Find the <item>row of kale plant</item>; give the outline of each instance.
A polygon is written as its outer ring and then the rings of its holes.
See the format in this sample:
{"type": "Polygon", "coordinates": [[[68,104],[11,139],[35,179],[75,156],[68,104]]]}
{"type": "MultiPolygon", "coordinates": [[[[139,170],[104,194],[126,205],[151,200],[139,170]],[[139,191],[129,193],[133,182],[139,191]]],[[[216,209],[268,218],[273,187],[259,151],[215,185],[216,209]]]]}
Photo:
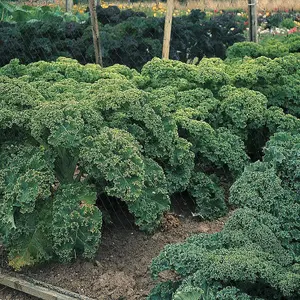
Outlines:
{"type": "MultiPolygon", "coordinates": [[[[216,119],[207,122],[215,129],[220,130],[220,124],[242,140],[245,151],[250,158],[240,169],[240,173],[232,180],[227,204],[234,209],[221,232],[210,234],[203,233],[191,236],[183,243],[166,246],[152,262],[151,271],[153,278],[161,281],[151,292],[148,299],[153,300],[163,299],[168,300],[265,300],[278,299],[295,300],[300,298],[300,121],[300,74],[299,69],[300,53],[271,60],[265,57],[251,58],[245,56],[257,56],[261,53],[267,53],[276,56],[276,50],[283,55],[284,49],[278,50],[278,45],[272,45],[267,42],[264,46],[250,43],[238,43],[229,48],[228,53],[229,59],[224,62],[210,60],[210,72],[215,73],[210,83],[217,86],[220,73],[212,71],[214,67],[230,76],[231,86],[217,87],[218,92],[216,98],[220,101],[218,110],[223,113],[215,115],[216,119]],[[166,271],[170,276],[164,282],[159,274],[166,271]]],[[[193,172],[199,178],[190,189],[195,199],[208,199],[205,203],[199,203],[201,215],[205,207],[215,210],[220,207],[215,201],[219,195],[204,179],[201,168],[193,172]]],[[[190,120],[184,123],[194,135],[190,141],[194,144],[208,145],[209,141],[204,133],[203,116],[190,110],[190,106],[187,111],[190,120]]],[[[224,149],[229,159],[238,163],[237,154],[228,149],[224,149]]],[[[294,36],[290,43],[299,50],[299,40],[294,36]]],[[[200,70],[209,62],[205,60],[200,63],[200,70]]],[[[201,100],[201,110],[201,114],[205,106],[201,100]]],[[[204,159],[197,163],[203,165],[204,159]]],[[[180,113],[180,117],[187,115],[180,113]]]]}
{"type": "Polygon", "coordinates": [[[160,283],[149,295],[149,299],[290,299],[299,299],[300,283],[300,222],[299,174],[300,164],[300,55],[296,53],[273,59],[261,57],[255,59],[234,57],[234,53],[247,53],[253,44],[243,43],[228,49],[232,59],[205,58],[197,65],[154,59],[147,63],[140,72],[118,64],[104,69],[90,63],[84,66],[71,59],[61,58],[54,62],[40,62],[24,65],[15,60],[0,69],[0,242],[7,249],[10,265],[16,269],[50,260],[68,261],[80,255],[90,259],[95,255],[101,238],[102,213],[96,201],[103,196],[121,200],[127,206],[139,229],[151,232],[159,226],[165,212],[170,210],[172,194],[187,192],[194,202],[194,213],[201,219],[214,219],[227,213],[229,205],[237,208],[221,232],[212,235],[204,234],[193,236],[182,244],[167,246],[153,262],[151,269],[154,277],[167,270],[176,271],[175,279],[160,283]]]}

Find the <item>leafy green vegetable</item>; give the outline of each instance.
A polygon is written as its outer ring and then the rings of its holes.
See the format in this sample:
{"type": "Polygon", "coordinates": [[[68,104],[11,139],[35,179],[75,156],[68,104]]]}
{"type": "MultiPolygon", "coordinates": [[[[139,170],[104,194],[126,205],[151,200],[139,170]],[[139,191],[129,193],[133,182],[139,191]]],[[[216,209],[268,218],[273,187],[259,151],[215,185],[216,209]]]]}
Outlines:
{"type": "Polygon", "coordinates": [[[170,210],[172,195],[184,192],[189,195],[194,205],[193,214],[202,219],[214,219],[227,213],[229,205],[238,208],[221,233],[192,237],[184,244],[167,247],[153,263],[152,269],[154,276],[166,269],[175,270],[180,276],[173,281],[159,285],[154,289],[151,298],[186,299],[201,297],[205,299],[246,299],[253,298],[271,299],[275,295],[282,297],[298,297],[299,283],[299,177],[299,123],[297,86],[287,81],[299,80],[299,55],[291,54],[281,58],[264,58],[237,60],[204,59],[198,65],[155,59],[145,65],[140,73],[125,66],[117,65],[106,68],[91,64],[81,65],[71,58],[60,58],[55,62],[40,61],[25,66],[14,60],[0,71],[0,241],[7,249],[10,263],[15,269],[49,260],[69,261],[79,255],[92,259],[96,252],[101,238],[102,215],[97,200],[104,196],[117,206],[121,200],[141,230],[152,232],[160,226],[164,214],[170,210]]]}
{"type": "MultiPolygon", "coordinates": [[[[285,132],[281,132],[274,135],[267,144],[263,162],[257,162],[249,165],[230,189],[230,203],[240,207],[229,219],[221,232],[213,234],[201,234],[192,236],[184,244],[170,245],[166,246],[159,256],[153,260],[151,267],[152,275],[156,278],[160,272],[167,270],[175,271],[180,279],[168,285],[173,287],[169,299],[187,299],[194,297],[198,299],[247,299],[296,299],[300,296],[299,291],[300,285],[299,262],[300,252],[299,227],[299,215],[300,211],[298,178],[294,178],[295,169],[297,177],[300,165],[293,155],[299,156],[299,133],[295,135],[285,132]],[[286,159],[290,154],[294,158],[286,159]]],[[[150,295],[148,299],[154,299],[164,286],[159,284],[150,295]]]]}

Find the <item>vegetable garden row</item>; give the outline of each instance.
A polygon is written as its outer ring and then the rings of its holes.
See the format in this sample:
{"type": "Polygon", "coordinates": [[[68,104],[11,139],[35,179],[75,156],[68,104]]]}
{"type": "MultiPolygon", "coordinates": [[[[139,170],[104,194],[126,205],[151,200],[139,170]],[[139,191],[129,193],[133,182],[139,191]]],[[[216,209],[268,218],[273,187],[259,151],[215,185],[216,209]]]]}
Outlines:
{"type": "MultiPolygon", "coordinates": [[[[95,62],[91,25],[89,21],[81,22],[68,22],[59,15],[52,12],[48,9],[39,10],[33,15],[21,11],[13,12],[7,16],[7,22],[0,22],[0,66],[10,63],[10,59],[19,58],[22,64],[41,60],[52,61],[61,56],[73,58],[83,64],[95,62]]],[[[140,71],[144,64],[153,58],[161,56],[164,30],[164,18],[148,17],[143,13],[130,10],[121,10],[115,6],[104,9],[98,6],[97,10],[98,18],[101,24],[100,31],[104,66],[109,66],[117,63],[126,65],[140,71]]],[[[170,58],[184,62],[190,61],[196,58],[200,59],[204,57],[219,57],[223,59],[226,57],[226,49],[236,42],[244,41],[247,17],[237,12],[226,12],[214,15],[198,10],[192,10],[190,14],[186,16],[174,17],[173,20],[170,58]]],[[[284,20],[288,20],[292,23],[298,19],[298,14],[294,12],[284,14],[279,12],[275,15],[259,17],[260,23],[266,28],[277,26],[284,20]]],[[[279,53],[285,46],[274,44],[273,48],[279,48],[279,53]]],[[[281,55],[277,52],[274,57],[281,55]]]]}
{"type": "Polygon", "coordinates": [[[105,68],[92,64],[82,65],[70,58],[59,58],[54,62],[41,61],[23,65],[16,58],[0,70],[0,240],[7,250],[10,266],[17,270],[50,260],[69,261],[81,255],[86,258],[93,258],[101,241],[101,229],[110,211],[102,212],[98,200],[104,195],[112,201],[119,199],[125,204],[140,230],[152,233],[159,227],[165,213],[170,211],[172,196],[185,191],[193,200],[194,214],[200,219],[213,219],[226,215],[229,209],[235,210],[220,233],[195,235],[182,244],[168,245],[151,264],[153,278],[166,269],[176,273],[173,279],[158,284],[149,295],[149,299],[290,299],[300,299],[300,75],[299,35],[293,35],[274,45],[268,42],[258,45],[250,43],[236,43],[227,50],[228,58],[224,61],[219,58],[204,58],[197,65],[155,58],[143,66],[140,72],[122,65],[115,65],[105,68]]]}

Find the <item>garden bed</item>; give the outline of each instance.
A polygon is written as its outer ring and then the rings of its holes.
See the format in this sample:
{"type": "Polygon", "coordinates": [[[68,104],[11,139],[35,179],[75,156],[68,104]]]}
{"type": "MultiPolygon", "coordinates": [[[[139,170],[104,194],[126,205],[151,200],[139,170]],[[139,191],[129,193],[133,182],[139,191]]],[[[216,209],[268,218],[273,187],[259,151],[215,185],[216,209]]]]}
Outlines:
{"type": "Polygon", "coordinates": [[[0,69],[2,94],[0,114],[1,136],[0,183],[0,239],[7,252],[8,264],[17,271],[22,270],[27,275],[76,292],[100,299],[145,298],[150,291],[149,300],[191,299],[191,292],[198,300],[201,295],[209,293],[212,299],[232,300],[243,299],[300,299],[300,281],[299,266],[300,256],[299,151],[300,147],[299,36],[293,35],[283,39],[265,40],[262,44],[236,43],[227,50],[227,60],[205,58],[195,65],[169,60],[154,59],[145,65],[140,72],[120,65],[104,68],[91,64],[84,66],[69,58],[60,58],[55,62],[40,62],[22,66],[17,59],[0,69]],[[195,223],[196,219],[214,220],[226,216],[233,207],[238,208],[228,220],[222,231],[214,234],[198,234],[183,241],[191,233],[220,231],[210,229],[207,223],[195,223]],[[185,208],[182,212],[177,210],[176,200],[185,208]],[[137,232],[136,227],[149,234],[137,232]],[[80,257],[87,259],[88,263],[80,261],[80,257]]]}
{"type": "MultiPolygon", "coordinates": [[[[28,276],[93,298],[106,300],[111,299],[145,299],[156,283],[151,277],[148,268],[152,259],[157,256],[162,249],[166,244],[182,242],[191,234],[203,232],[212,233],[220,231],[228,217],[224,217],[211,222],[200,222],[194,218],[189,217],[187,218],[181,218],[178,227],[167,228],[167,230],[159,231],[152,235],[148,235],[140,231],[129,225],[119,224],[104,230],[101,245],[94,262],[79,260],[73,263],[67,264],[58,264],[54,263],[24,271],[28,276]]],[[[35,299],[35,298],[2,286],[0,288],[0,299],[26,300],[35,299]]]]}

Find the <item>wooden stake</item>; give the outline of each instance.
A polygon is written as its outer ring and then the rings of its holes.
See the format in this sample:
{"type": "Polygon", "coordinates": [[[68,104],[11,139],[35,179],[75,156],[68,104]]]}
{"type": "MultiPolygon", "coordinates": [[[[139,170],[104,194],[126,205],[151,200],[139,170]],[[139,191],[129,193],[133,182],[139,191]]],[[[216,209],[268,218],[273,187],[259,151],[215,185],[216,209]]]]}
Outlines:
{"type": "Polygon", "coordinates": [[[162,58],[165,59],[169,59],[170,45],[171,33],[172,23],[172,19],[174,7],[174,0],[167,0],[167,10],[165,19],[164,34],[163,45],[162,58]]]}
{"type": "Polygon", "coordinates": [[[89,8],[91,20],[92,29],[93,39],[94,48],[95,54],[95,58],[96,64],[98,64],[102,66],[103,68],[103,65],[101,49],[100,39],[99,28],[96,11],[95,0],[89,0],[89,8]]]}
{"type": "Polygon", "coordinates": [[[155,1],[156,3],[156,8],[159,9],[159,1],[161,0],[157,0],[155,1]]]}
{"type": "Polygon", "coordinates": [[[72,12],[73,6],[73,0],[66,0],[65,5],[66,3],[66,12],[72,12]]]}
{"type": "Polygon", "coordinates": [[[249,37],[250,41],[254,42],[258,42],[257,25],[257,0],[248,0],[249,22],[249,37]]]}

